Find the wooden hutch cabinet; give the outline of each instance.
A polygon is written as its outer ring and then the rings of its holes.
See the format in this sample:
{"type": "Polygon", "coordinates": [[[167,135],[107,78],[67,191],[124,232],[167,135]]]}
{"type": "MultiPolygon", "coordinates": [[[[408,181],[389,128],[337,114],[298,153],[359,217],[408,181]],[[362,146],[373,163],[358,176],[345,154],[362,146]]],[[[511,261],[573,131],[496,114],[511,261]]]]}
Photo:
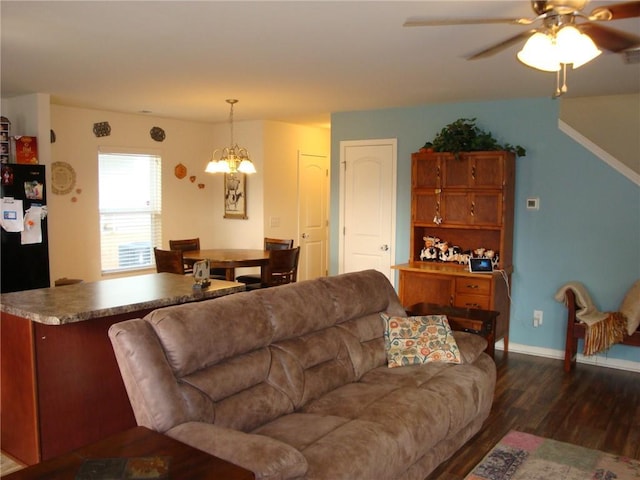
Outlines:
{"type": "Polygon", "coordinates": [[[467,308],[500,311],[496,328],[496,340],[503,338],[506,352],[508,345],[509,317],[510,312],[509,285],[512,268],[514,209],[515,157],[511,152],[501,151],[461,152],[457,157],[451,153],[435,152],[419,152],[412,154],[410,258],[408,263],[394,266],[399,270],[399,296],[405,307],[424,302],[467,308]],[[480,248],[491,249],[499,254],[498,269],[492,273],[470,273],[468,267],[454,262],[422,261],[420,257],[426,236],[434,236],[465,251],[480,248]]]}

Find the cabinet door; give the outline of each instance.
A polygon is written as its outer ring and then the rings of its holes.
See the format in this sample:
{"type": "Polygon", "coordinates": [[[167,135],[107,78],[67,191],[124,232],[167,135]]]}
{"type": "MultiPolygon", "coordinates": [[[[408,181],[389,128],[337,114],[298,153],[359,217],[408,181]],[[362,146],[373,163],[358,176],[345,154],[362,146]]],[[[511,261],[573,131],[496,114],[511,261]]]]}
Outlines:
{"type": "Polygon", "coordinates": [[[499,192],[485,192],[443,191],[441,194],[441,202],[440,209],[443,220],[443,225],[487,225],[496,226],[501,225],[502,215],[502,194],[499,192]]]}
{"type": "Polygon", "coordinates": [[[502,194],[498,192],[476,192],[471,195],[471,203],[470,207],[471,217],[469,223],[475,225],[502,225],[502,194]]]}
{"type": "Polygon", "coordinates": [[[412,220],[414,223],[425,224],[434,224],[434,217],[438,217],[441,215],[440,210],[440,206],[439,193],[436,191],[419,191],[421,192],[414,191],[412,198],[413,207],[412,210],[412,220]]]}
{"type": "Polygon", "coordinates": [[[475,152],[473,153],[461,153],[457,159],[452,155],[448,156],[443,160],[444,166],[443,180],[442,184],[443,188],[501,188],[503,183],[504,167],[504,154],[497,152],[475,152]]]}
{"type": "Polygon", "coordinates": [[[405,308],[415,304],[423,302],[434,303],[440,305],[452,305],[455,288],[455,282],[453,277],[441,275],[436,275],[424,272],[400,271],[400,299],[402,304],[405,308]]]}
{"type": "Polygon", "coordinates": [[[505,158],[504,153],[482,152],[473,154],[473,160],[470,173],[471,179],[471,185],[476,188],[502,188],[504,180],[504,172],[505,158]]]}
{"type": "Polygon", "coordinates": [[[470,187],[472,162],[469,156],[462,154],[457,158],[452,155],[449,155],[444,162],[444,167],[443,188],[466,188],[470,187]]]}
{"type": "Polygon", "coordinates": [[[444,226],[445,225],[468,225],[472,221],[471,208],[471,199],[469,193],[462,191],[443,191],[441,195],[442,201],[441,208],[440,208],[444,226]]]}
{"type": "Polygon", "coordinates": [[[412,188],[439,188],[441,185],[441,174],[442,174],[440,157],[436,156],[423,156],[417,155],[413,157],[412,168],[412,188]]]}

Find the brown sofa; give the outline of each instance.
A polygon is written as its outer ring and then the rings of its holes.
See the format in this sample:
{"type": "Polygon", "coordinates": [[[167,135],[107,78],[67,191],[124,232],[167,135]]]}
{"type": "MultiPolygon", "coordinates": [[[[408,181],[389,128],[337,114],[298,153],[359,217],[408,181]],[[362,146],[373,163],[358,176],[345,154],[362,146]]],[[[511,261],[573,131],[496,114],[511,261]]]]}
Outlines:
{"type": "Polygon", "coordinates": [[[137,422],[207,452],[254,471],[257,479],[423,479],[478,431],[491,410],[497,370],[492,359],[483,352],[487,342],[478,335],[454,332],[464,362],[460,364],[435,363],[388,369],[380,314],[405,315],[391,284],[382,274],[369,270],[228,296],[218,299],[158,309],[142,319],[129,320],[112,326],[109,333],[137,422]]]}

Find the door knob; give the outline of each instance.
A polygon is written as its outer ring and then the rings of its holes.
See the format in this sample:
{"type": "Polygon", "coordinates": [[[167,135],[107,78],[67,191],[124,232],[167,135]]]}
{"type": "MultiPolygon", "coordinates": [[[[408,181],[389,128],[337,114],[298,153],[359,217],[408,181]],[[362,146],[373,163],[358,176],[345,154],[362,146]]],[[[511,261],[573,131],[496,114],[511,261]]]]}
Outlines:
{"type": "Polygon", "coordinates": [[[379,248],[383,251],[388,251],[389,249],[389,247],[386,243],[379,248]]]}
{"type": "Polygon", "coordinates": [[[301,237],[303,238],[301,239],[306,239],[310,236],[306,233],[302,233],[301,237]]]}

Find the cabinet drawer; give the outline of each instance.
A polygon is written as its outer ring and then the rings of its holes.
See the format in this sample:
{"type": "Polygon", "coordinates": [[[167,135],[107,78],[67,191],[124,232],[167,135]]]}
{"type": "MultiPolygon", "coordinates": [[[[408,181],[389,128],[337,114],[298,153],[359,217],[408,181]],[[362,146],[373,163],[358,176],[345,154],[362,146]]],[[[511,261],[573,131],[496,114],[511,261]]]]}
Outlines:
{"type": "Polygon", "coordinates": [[[485,322],[478,320],[464,319],[464,318],[448,316],[448,320],[450,325],[453,330],[462,331],[470,331],[473,333],[478,333],[483,334],[491,331],[491,325],[485,325],[485,322]]]}
{"type": "Polygon", "coordinates": [[[454,302],[454,306],[458,307],[467,308],[475,308],[479,309],[488,310],[490,305],[490,297],[483,295],[461,294],[456,294],[454,302]]]}
{"type": "Polygon", "coordinates": [[[456,278],[456,294],[489,295],[491,289],[491,279],[483,279],[467,277],[462,278],[456,278]]]}

